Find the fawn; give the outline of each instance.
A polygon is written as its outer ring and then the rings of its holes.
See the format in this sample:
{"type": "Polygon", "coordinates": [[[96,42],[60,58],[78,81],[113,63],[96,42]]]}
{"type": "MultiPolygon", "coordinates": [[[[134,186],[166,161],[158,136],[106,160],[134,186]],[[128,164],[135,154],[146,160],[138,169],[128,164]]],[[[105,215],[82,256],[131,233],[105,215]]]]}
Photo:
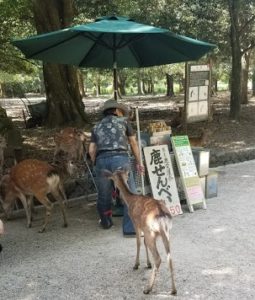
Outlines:
{"type": "Polygon", "coordinates": [[[68,127],[55,134],[54,140],[56,145],[54,155],[54,159],[61,152],[67,153],[71,159],[76,160],[81,160],[83,156],[84,148],[84,144],[86,141],[88,137],[79,129],[71,127],[68,127]]]}
{"type": "Polygon", "coordinates": [[[189,141],[191,146],[196,147],[202,147],[206,145],[208,143],[209,139],[213,133],[213,130],[209,128],[204,128],[202,131],[202,132],[201,136],[197,137],[189,137],[189,141]]]}
{"type": "Polygon", "coordinates": [[[66,198],[61,179],[61,173],[63,169],[70,174],[72,173],[74,168],[71,162],[63,162],[67,167],[54,167],[46,162],[34,159],[25,159],[10,169],[10,173],[3,176],[0,183],[1,201],[4,211],[7,217],[8,218],[16,199],[20,199],[26,212],[27,220],[27,226],[31,228],[31,223],[32,219],[31,214],[32,203],[34,195],[40,203],[44,205],[46,209],[45,221],[39,232],[44,232],[52,212],[53,205],[46,194],[51,193],[58,202],[62,211],[64,222],[64,226],[67,227],[67,222],[64,202],[66,198]]]}
{"type": "Polygon", "coordinates": [[[141,232],[144,232],[144,242],[146,251],[147,263],[147,267],[151,269],[151,263],[149,259],[148,248],[153,256],[154,264],[153,269],[147,287],[143,290],[144,294],[150,293],[153,287],[154,282],[161,263],[161,259],[157,249],[156,240],[158,236],[161,236],[167,254],[167,258],[171,274],[172,289],[171,294],[173,295],[177,294],[174,277],[173,265],[170,250],[170,230],[172,226],[172,218],[170,213],[163,200],[155,200],[154,198],[146,196],[133,194],[129,189],[127,183],[128,175],[129,171],[127,165],[123,169],[119,169],[112,173],[108,170],[104,170],[104,175],[110,179],[112,179],[119,190],[122,198],[127,205],[129,215],[134,225],[136,233],[137,249],[135,264],[133,269],[138,269],[140,262],[139,262],[141,238],[141,232]]]}

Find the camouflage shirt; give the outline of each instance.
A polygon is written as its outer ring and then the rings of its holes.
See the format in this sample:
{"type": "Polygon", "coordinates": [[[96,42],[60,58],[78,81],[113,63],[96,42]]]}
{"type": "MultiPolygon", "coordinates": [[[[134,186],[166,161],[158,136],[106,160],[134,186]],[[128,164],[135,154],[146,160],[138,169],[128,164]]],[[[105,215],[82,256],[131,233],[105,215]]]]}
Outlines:
{"type": "Polygon", "coordinates": [[[92,131],[91,142],[95,143],[97,147],[97,152],[102,151],[121,150],[128,151],[128,137],[135,135],[135,134],[129,121],[125,118],[112,115],[108,115],[103,118],[100,122],[95,125],[92,131]]]}

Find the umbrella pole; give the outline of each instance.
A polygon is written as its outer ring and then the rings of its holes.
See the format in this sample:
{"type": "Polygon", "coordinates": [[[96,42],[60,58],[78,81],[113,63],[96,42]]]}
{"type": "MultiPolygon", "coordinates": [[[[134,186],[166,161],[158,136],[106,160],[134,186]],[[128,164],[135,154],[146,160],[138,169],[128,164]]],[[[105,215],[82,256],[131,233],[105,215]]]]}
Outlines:
{"type": "Polygon", "coordinates": [[[118,63],[114,62],[113,69],[113,75],[114,81],[113,80],[114,93],[114,100],[118,101],[117,100],[118,87],[117,80],[117,64],[118,63]]]}
{"type": "MultiPolygon", "coordinates": [[[[141,163],[143,161],[142,152],[141,142],[140,131],[140,127],[139,118],[138,107],[135,108],[136,115],[137,131],[137,135],[139,151],[140,159],[141,163]]],[[[142,195],[145,195],[144,178],[144,176],[142,173],[141,176],[140,174],[141,178],[142,195]]]]}
{"type": "Polygon", "coordinates": [[[114,83],[113,81],[114,94],[114,98],[117,102],[118,94],[118,90],[117,73],[117,68],[116,51],[116,37],[114,34],[113,39],[113,77],[114,83]]]}

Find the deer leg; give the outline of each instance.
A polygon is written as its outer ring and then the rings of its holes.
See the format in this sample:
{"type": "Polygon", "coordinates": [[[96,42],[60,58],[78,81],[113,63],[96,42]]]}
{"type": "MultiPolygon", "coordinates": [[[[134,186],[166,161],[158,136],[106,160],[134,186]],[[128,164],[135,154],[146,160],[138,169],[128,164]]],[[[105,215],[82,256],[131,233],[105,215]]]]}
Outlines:
{"type": "Polygon", "coordinates": [[[46,212],[45,217],[45,221],[42,227],[39,231],[39,233],[43,233],[44,232],[47,225],[49,221],[52,211],[53,205],[50,201],[47,196],[39,196],[35,195],[38,200],[45,206],[46,212]]]}
{"type": "Polygon", "coordinates": [[[60,182],[59,187],[59,192],[62,198],[63,199],[65,200],[63,202],[66,207],[68,207],[68,204],[66,194],[63,186],[60,182]]]}
{"type": "Polygon", "coordinates": [[[163,242],[167,255],[167,260],[171,275],[171,280],[172,288],[171,293],[172,295],[176,295],[177,294],[177,290],[176,290],[174,274],[173,265],[170,249],[170,240],[169,236],[167,236],[165,232],[162,232],[161,234],[163,242]]]}
{"type": "Polygon", "coordinates": [[[31,224],[33,220],[33,214],[35,211],[34,207],[33,196],[27,196],[28,211],[29,210],[30,212],[30,214],[31,224]]]}
{"type": "Polygon", "coordinates": [[[143,291],[144,294],[149,294],[151,291],[153,287],[157,273],[158,273],[159,267],[161,263],[161,259],[156,246],[156,238],[154,233],[147,234],[143,233],[145,234],[146,243],[153,257],[154,263],[151,275],[149,281],[148,285],[143,291]]]}
{"type": "MultiPolygon", "coordinates": [[[[133,226],[135,226],[136,236],[137,251],[136,256],[135,264],[133,268],[135,270],[137,270],[139,268],[140,262],[140,254],[141,238],[141,230],[136,227],[135,225],[133,226]]],[[[133,223],[134,224],[134,221],[133,223]]]]}
{"type": "Polygon", "coordinates": [[[149,257],[148,247],[146,243],[146,241],[144,238],[144,243],[146,252],[147,266],[148,269],[151,269],[152,267],[149,257]]]}
{"type": "MultiPolygon", "coordinates": [[[[32,216],[33,214],[37,214],[37,211],[35,209],[33,196],[31,196],[30,199],[28,197],[28,201],[30,201],[31,211],[32,216]]],[[[32,219],[33,221],[33,218],[31,215],[32,219]]]]}
{"type": "Polygon", "coordinates": [[[64,205],[62,194],[60,187],[59,186],[57,191],[57,189],[53,191],[52,192],[52,193],[54,197],[58,202],[60,206],[63,216],[64,224],[63,226],[66,227],[68,226],[68,224],[66,216],[65,203],[64,205]]]}
{"type": "Polygon", "coordinates": [[[30,228],[31,226],[31,210],[30,205],[28,205],[27,199],[25,195],[21,194],[19,195],[19,199],[20,199],[25,210],[26,215],[27,219],[27,227],[30,228]]]}

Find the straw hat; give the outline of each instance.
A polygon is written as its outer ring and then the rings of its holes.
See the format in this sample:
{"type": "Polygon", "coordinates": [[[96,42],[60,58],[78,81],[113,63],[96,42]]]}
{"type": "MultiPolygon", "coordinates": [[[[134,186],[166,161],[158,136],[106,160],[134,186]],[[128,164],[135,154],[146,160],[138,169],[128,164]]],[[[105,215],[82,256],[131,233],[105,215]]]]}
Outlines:
{"type": "Polygon", "coordinates": [[[114,108],[120,109],[123,112],[124,116],[128,116],[129,110],[127,106],[116,101],[117,100],[111,99],[109,100],[107,100],[104,104],[103,108],[102,109],[102,113],[105,113],[103,112],[109,109],[114,108]]]}

